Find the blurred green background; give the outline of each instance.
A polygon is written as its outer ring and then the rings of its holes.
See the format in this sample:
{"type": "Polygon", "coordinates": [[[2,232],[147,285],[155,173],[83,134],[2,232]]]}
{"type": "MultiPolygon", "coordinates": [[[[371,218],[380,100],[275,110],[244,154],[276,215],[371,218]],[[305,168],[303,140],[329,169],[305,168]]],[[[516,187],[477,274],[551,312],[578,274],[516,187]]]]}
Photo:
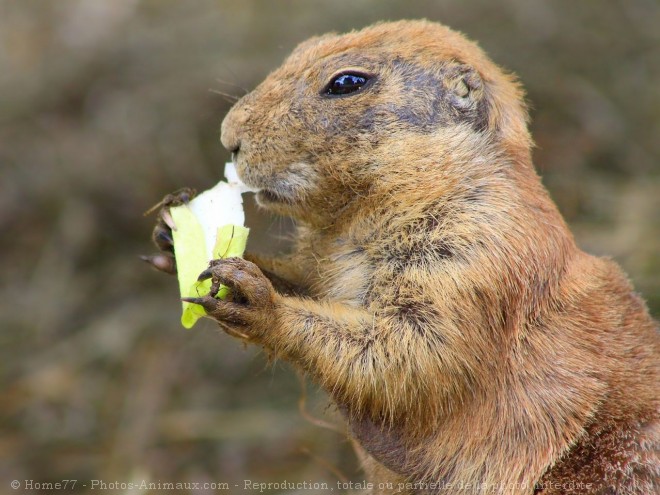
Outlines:
{"type": "MultiPolygon", "coordinates": [[[[660,8],[657,0],[597,0],[343,1],[73,1],[0,1],[0,326],[0,415],[0,492],[8,493],[10,480],[53,481],[78,478],[77,492],[91,479],[124,482],[145,480],[219,482],[303,480],[334,482],[339,475],[359,479],[356,462],[344,436],[306,422],[296,409],[302,391],[296,374],[285,364],[269,364],[263,354],[216,331],[209,321],[188,332],[180,328],[176,281],[141,264],[137,255],[154,251],[148,240],[153,221],[141,214],[165,194],[186,184],[204,190],[219,180],[228,154],[218,142],[219,125],[230,104],[214,90],[240,96],[260,82],[299,42],[314,34],[358,28],[375,21],[425,17],[443,22],[478,40],[495,61],[520,75],[531,103],[536,166],[580,243],[588,252],[611,255],[623,265],[657,317],[660,311],[660,8]]],[[[252,251],[285,250],[289,222],[260,215],[249,198],[246,204],[252,251]]],[[[309,411],[328,422],[337,420],[322,393],[309,390],[309,411]]]]}

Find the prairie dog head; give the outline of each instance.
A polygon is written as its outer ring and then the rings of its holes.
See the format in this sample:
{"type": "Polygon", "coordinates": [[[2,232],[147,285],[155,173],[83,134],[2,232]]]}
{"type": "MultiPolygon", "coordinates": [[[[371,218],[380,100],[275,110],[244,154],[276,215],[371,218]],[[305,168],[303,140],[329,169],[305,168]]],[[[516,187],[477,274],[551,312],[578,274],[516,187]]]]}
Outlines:
{"type": "Polygon", "coordinates": [[[273,211],[316,223],[327,221],[355,198],[367,196],[375,188],[399,178],[429,181],[449,162],[469,158],[475,149],[490,146],[508,154],[515,160],[528,158],[530,144],[521,92],[515,82],[487,58],[476,44],[442,25],[425,21],[401,21],[379,24],[343,35],[331,34],[310,39],[299,45],[278,69],[273,72],[252,92],[244,97],[231,109],[222,124],[222,144],[235,155],[238,174],[247,184],[261,189],[256,198],[260,205],[273,211]],[[422,162],[428,176],[411,167],[422,162]]]}

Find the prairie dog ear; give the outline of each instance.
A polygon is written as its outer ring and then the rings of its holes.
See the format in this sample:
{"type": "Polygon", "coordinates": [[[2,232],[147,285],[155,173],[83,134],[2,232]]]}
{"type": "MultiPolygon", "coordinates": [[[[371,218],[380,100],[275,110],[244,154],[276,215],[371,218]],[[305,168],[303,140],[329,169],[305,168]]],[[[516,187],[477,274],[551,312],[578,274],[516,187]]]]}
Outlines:
{"type": "Polygon", "coordinates": [[[466,64],[452,62],[444,68],[445,75],[444,79],[450,102],[457,108],[462,109],[473,107],[483,98],[483,82],[481,77],[477,71],[472,67],[466,64]]]}

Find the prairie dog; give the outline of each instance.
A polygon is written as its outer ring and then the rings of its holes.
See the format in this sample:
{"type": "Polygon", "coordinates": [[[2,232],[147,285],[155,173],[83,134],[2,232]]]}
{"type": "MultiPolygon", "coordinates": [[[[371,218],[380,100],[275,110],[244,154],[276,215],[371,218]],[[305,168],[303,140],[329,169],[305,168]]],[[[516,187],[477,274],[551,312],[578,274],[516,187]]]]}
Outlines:
{"type": "Polygon", "coordinates": [[[523,93],[515,79],[490,61],[478,46],[445,26],[423,20],[378,24],[356,32],[312,38],[298,46],[280,68],[234,106],[222,123],[222,144],[234,154],[238,175],[249,185],[260,189],[256,199],[263,208],[297,220],[296,247],[291,257],[215,260],[203,276],[231,286],[238,297],[228,302],[209,297],[194,299],[229,333],[256,344],[303,370],[326,389],[346,418],[368,476],[378,487],[374,493],[649,494],[660,491],[660,339],[657,326],[620,268],[612,261],[582,253],[534,170],[523,93]],[[272,286],[294,287],[285,294],[272,286]]]}

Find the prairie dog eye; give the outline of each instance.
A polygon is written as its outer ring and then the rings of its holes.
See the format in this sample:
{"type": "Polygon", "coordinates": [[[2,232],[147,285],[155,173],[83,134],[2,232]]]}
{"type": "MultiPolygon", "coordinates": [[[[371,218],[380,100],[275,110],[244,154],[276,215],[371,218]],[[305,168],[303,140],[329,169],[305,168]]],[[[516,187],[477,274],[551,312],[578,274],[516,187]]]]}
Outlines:
{"type": "Polygon", "coordinates": [[[334,96],[341,96],[356,92],[362,89],[371,79],[368,75],[356,72],[344,72],[334,77],[326,87],[324,94],[334,96]]]}

